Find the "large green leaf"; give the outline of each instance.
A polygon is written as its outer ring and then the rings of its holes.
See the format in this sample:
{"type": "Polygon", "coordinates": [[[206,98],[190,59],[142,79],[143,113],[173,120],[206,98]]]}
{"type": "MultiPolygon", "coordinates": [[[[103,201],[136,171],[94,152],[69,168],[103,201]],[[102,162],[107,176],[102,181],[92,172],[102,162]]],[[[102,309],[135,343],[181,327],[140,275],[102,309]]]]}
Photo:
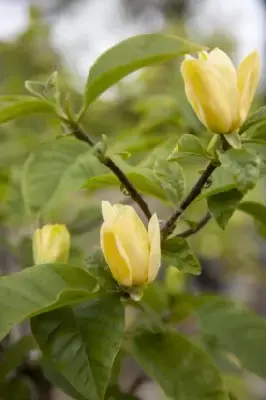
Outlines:
{"type": "Polygon", "coordinates": [[[175,205],[180,203],[184,195],[185,189],[185,178],[183,170],[181,166],[176,162],[172,162],[162,159],[158,159],[155,163],[153,170],[156,180],[161,187],[167,197],[171,203],[175,205]]]}
{"type": "Polygon", "coordinates": [[[175,237],[177,238],[171,238],[167,240],[162,243],[162,253],[165,258],[170,265],[175,267],[179,269],[180,271],[188,273],[195,275],[200,275],[201,269],[199,262],[195,256],[188,243],[186,239],[175,237]]]}
{"type": "Polygon", "coordinates": [[[43,208],[47,209],[57,205],[70,198],[71,193],[79,189],[85,183],[88,178],[97,174],[104,169],[97,160],[91,153],[91,151],[86,144],[69,138],[64,138],[53,143],[42,147],[36,152],[30,155],[25,165],[22,178],[22,189],[24,200],[28,209],[36,212],[43,208]]]}
{"type": "Polygon", "coordinates": [[[44,357],[43,357],[41,361],[41,366],[45,376],[52,384],[54,388],[59,388],[65,393],[72,399],[79,400],[86,400],[86,398],[79,394],[76,390],[70,383],[55,367],[53,363],[48,360],[44,357]]]}
{"type": "Polygon", "coordinates": [[[202,50],[201,46],[188,42],[178,37],[174,36],[159,34],[144,34],[132,37],[119,43],[101,55],[96,61],[90,69],[85,89],[84,98],[84,104],[80,114],[81,115],[85,112],[89,104],[107,89],[127,75],[143,67],[173,59],[182,54],[202,50]]]}
{"type": "Polygon", "coordinates": [[[204,332],[215,336],[218,340],[220,345],[227,351],[236,355],[244,368],[264,378],[266,377],[266,321],[245,308],[227,299],[220,298],[212,296],[203,303],[203,306],[196,310],[196,314],[199,318],[200,323],[204,332]]]}
{"type": "Polygon", "coordinates": [[[260,173],[260,159],[257,154],[245,148],[241,148],[239,149],[232,149],[220,155],[220,160],[223,167],[227,169],[233,174],[238,190],[244,193],[248,190],[252,189],[256,184],[258,180],[260,173]]]}
{"type": "Polygon", "coordinates": [[[261,122],[266,122],[266,107],[261,107],[261,108],[250,115],[242,126],[239,131],[239,134],[241,134],[248,130],[249,129],[254,127],[257,125],[263,123],[261,122]]]}
{"type": "Polygon", "coordinates": [[[142,332],[136,335],[133,341],[131,351],[133,356],[143,369],[160,384],[162,388],[169,397],[174,400],[229,400],[226,395],[221,376],[209,357],[205,352],[182,335],[172,331],[154,334],[149,332],[142,332]]]}
{"type": "Polygon", "coordinates": [[[261,204],[261,203],[250,201],[244,201],[246,202],[241,202],[238,207],[238,209],[246,213],[252,217],[258,222],[263,224],[266,225],[266,205],[261,204]]]}
{"type": "Polygon", "coordinates": [[[95,280],[86,270],[69,265],[57,263],[59,264],[44,264],[28,268],[12,275],[6,276],[0,278],[0,340],[7,334],[14,324],[16,324],[33,315],[34,315],[95,296],[95,280]]]}
{"type": "Polygon", "coordinates": [[[208,207],[210,212],[217,222],[219,226],[223,229],[225,229],[226,225],[236,209],[237,209],[242,198],[243,194],[236,189],[232,189],[227,191],[211,195],[207,199],[208,207]]]}
{"type": "Polygon", "coordinates": [[[31,322],[32,331],[44,355],[54,366],[59,372],[80,395],[89,400],[102,400],[104,396],[114,360],[120,348],[122,342],[124,330],[124,310],[118,295],[110,295],[99,299],[74,309],[67,307],[35,317],[31,322]]]}
{"type": "MultiPolygon", "coordinates": [[[[53,112],[53,106],[47,102],[41,100],[30,96],[20,96],[15,99],[14,102],[11,101],[7,103],[3,103],[3,105],[0,105],[0,124],[21,117],[34,113],[53,112]]],[[[0,99],[1,102],[1,96],[0,99]]]]}
{"type": "MultiPolygon", "coordinates": [[[[151,170],[147,168],[137,167],[132,167],[128,166],[123,168],[123,170],[126,174],[127,177],[137,190],[142,193],[148,195],[158,198],[164,201],[167,201],[167,197],[163,189],[156,183],[153,175],[151,170]]],[[[90,178],[84,186],[86,188],[92,191],[94,191],[110,187],[121,187],[120,182],[116,176],[111,173],[109,173],[102,175],[98,175],[90,178]]]]}

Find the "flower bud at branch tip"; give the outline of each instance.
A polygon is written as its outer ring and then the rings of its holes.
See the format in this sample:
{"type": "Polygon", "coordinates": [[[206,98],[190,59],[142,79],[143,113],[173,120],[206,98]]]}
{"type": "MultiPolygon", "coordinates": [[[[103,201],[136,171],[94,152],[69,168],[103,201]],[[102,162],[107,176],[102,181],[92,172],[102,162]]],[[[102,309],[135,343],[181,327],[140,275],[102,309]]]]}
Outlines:
{"type": "Polygon", "coordinates": [[[237,70],[234,66],[231,60],[222,50],[216,48],[210,52],[200,52],[197,59],[187,55],[181,65],[181,73],[184,79],[186,96],[199,119],[209,130],[215,133],[227,134],[236,132],[246,119],[259,81],[260,69],[260,62],[259,55],[257,51],[252,52],[242,61],[237,70]]]}
{"type": "Polygon", "coordinates": [[[101,246],[104,256],[114,278],[118,283],[126,287],[139,286],[147,284],[156,278],[161,262],[160,231],[159,222],[156,214],[153,214],[146,229],[144,225],[136,213],[132,206],[118,204],[113,206],[107,201],[102,201],[102,211],[104,221],[101,228],[101,246]]]}
{"type": "Polygon", "coordinates": [[[45,225],[40,229],[36,229],[33,239],[33,256],[35,264],[40,264],[57,262],[68,263],[70,244],[70,235],[65,225],[54,224],[56,225],[45,225]]]}

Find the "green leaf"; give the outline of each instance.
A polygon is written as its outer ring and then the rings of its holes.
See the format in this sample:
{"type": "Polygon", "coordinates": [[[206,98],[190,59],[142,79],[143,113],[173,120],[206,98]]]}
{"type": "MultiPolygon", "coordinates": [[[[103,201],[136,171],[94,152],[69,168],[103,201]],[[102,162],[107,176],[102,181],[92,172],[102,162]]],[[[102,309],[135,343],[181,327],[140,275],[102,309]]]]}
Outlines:
{"type": "MultiPolygon", "coordinates": [[[[142,193],[148,195],[158,198],[166,202],[167,201],[167,197],[162,188],[155,182],[153,174],[151,170],[147,168],[139,167],[129,167],[122,168],[130,182],[134,185],[137,190],[142,193]]],[[[106,188],[121,187],[121,185],[117,177],[110,173],[102,175],[98,175],[90,178],[84,186],[91,191],[94,191],[106,188]]]]}
{"type": "Polygon", "coordinates": [[[16,342],[9,345],[5,350],[1,356],[0,365],[0,381],[2,381],[9,372],[18,368],[28,354],[29,351],[36,349],[37,345],[35,341],[32,336],[25,336],[16,342]]]}
{"type": "Polygon", "coordinates": [[[101,249],[96,249],[95,251],[91,252],[90,256],[87,258],[86,262],[86,266],[89,274],[94,277],[97,281],[100,287],[104,289],[106,291],[112,291],[117,290],[117,284],[115,280],[113,278],[108,265],[107,264],[105,260],[102,252],[101,249]]]}
{"type": "Polygon", "coordinates": [[[241,139],[238,133],[230,133],[232,134],[227,134],[223,135],[226,141],[228,142],[230,146],[236,149],[238,149],[242,147],[241,139]]]}
{"type": "Polygon", "coordinates": [[[239,131],[239,133],[240,135],[252,127],[254,127],[259,124],[260,124],[265,121],[266,121],[266,107],[261,107],[260,109],[255,112],[251,114],[242,126],[239,131]]]}
{"type": "Polygon", "coordinates": [[[179,160],[191,156],[189,157],[194,156],[206,158],[208,157],[208,155],[201,142],[199,138],[193,135],[189,134],[184,134],[180,138],[176,147],[170,155],[168,159],[170,161],[179,160]]]}
{"type": "Polygon", "coordinates": [[[238,207],[241,200],[244,195],[236,189],[232,189],[228,191],[215,194],[208,197],[207,200],[209,210],[214,218],[222,229],[225,229],[226,226],[234,212],[238,207]]]}
{"type": "Polygon", "coordinates": [[[58,76],[57,72],[56,71],[51,74],[51,75],[46,82],[34,81],[26,81],[25,84],[26,89],[32,94],[45,100],[46,101],[50,101],[53,105],[53,103],[58,106],[59,105],[60,97],[59,89],[58,76]]]}
{"type": "Polygon", "coordinates": [[[260,159],[260,176],[262,176],[266,174],[266,143],[264,142],[260,143],[256,141],[249,141],[248,143],[244,143],[244,147],[248,149],[250,151],[256,154],[260,159]]]}
{"type": "Polygon", "coordinates": [[[142,298],[141,301],[149,306],[150,308],[158,313],[162,313],[167,307],[168,299],[166,291],[161,282],[153,282],[146,287],[142,298]]]}
{"type": "Polygon", "coordinates": [[[182,335],[172,331],[156,334],[148,332],[142,332],[136,335],[133,341],[131,351],[133,356],[143,369],[153,378],[159,383],[167,396],[174,400],[186,399],[193,400],[227,400],[221,376],[209,357],[205,352],[182,335]]]}
{"type": "Polygon", "coordinates": [[[179,269],[180,271],[192,274],[193,275],[199,275],[201,272],[201,267],[197,259],[191,249],[186,239],[175,237],[177,238],[171,238],[163,242],[162,247],[162,253],[165,258],[170,265],[175,267],[179,269]]]}
{"type": "Polygon", "coordinates": [[[202,47],[186,41],[178,37],[174,36],[159,34],[144,34],[132,37],[119,43],[101,55],[90,69],[85,89],[84,98],[84,104],[80,116],[84,113],[89,105],[107,89],[120,80],[129,74],[141,68],[157,63],[173,59],[182,54],[201,50],[202,47]]]}
{"type": "Polygon", "coordinates": [[[51,362],[44,357],[41,361],[41,365],[45,376],[52,384],[55,388],[59,388],[65,392],[72,400],[72,398],[78,400],[87,400],[86,398],[79,394],[76,390],[70,383],[55,367],[51,362]]]}
{"type": "Polygon", "coordinates": [[[44,211],[60,205],[71,198],[70,195],[75,191],[81,188],[82,186],[90,176],[94,176],[104,169],[93,155],[86,144],[69,138],[64,138],[46,146],[42,146],[38,151],[30,155],[24,167],[22,179],[22,190],[25,203],[28,209],[33,212],[44,211]]]}
{"type": "Polygon", "coordinates": [[[196,312],[202,328],[205,333],[214,335],[218,340],[220,345],[224,350],[237,356],[244,368],[264,378],[266,377],[266,344],[265,340],[266,334],[266,323],[264,319],[258,316],[241,306],[227,299],[210,296],[207,300],[196,312]]]}
{"type": "Polygon", "coordinates": [[[69,265],[57,263],[58,264],[44,264],[28,268],[12,275],[6,276],[0,278],[0,341],[9,332],[13,325],[18,323],[34,315],[50,310],[95,296],[96,282],[94,278],[90,276],[86,270],[69,265]]]}
{"type": "Polygon", "coordinates": [[[226,192],[237,187],[237,184],[234,178],[233,172],[222,166],[221,166],[217,168],[216,168],[213,173],[211,179],[211,186],[206,189],[198,198],[204,198],[219,193],[226,192]]]}
{"type": "Polygon", "coordinates": [[[120,348],[122,342],[124,330],[124,310],[118,295],[113,295],[100,298],[97,300],[73,309],[69,307],[62,308],[52,312],[46,313],[32,319],[31,323],[32,331],[44,355],[54,366],[59,372],[78,393],[86,399],[91,400],[103,400],[114,360],[120,348]]]}
{"type": "Polygon", "coordinates": [[[252,189],[256,184],[259,178],[260,170],[260,158],[254,153],[244,148],[239,149],[232,149],[220,155],[220,160],[223,167],[229,170],[233,174],[237,187],[240,191],[244,193],[248,190],[252,189]]]}
{"type": "Polygon", "coordinates": [[[21,99],[17,100],[18,101],[11,102],[0,107],[0,124],[7,122],[14,119],[28,115],[28,114],[53,112],[53,106],[44,101],[35,98],[30,96],[21,96],[21,99]]]}
{"type": "Polygon", "coordinates": [[[255,202],[251,201],[244,201],[246,202],[241,202],[238,207],[238,209],[246,213],[252,217],[257,221],[262,224],[266,225],[266,206],[260,203],[255,202]]]}
{"type": "Polygon", "coordinates": [[[183,170],[179,164],[175,162],[175,163],[170,162],[162,159],[158,159],[154,166],[153,172],[159,184],[171,203],[175,205],[179,203],[182,199],[184,195],[185,189],[185,178],[183,170]]]}

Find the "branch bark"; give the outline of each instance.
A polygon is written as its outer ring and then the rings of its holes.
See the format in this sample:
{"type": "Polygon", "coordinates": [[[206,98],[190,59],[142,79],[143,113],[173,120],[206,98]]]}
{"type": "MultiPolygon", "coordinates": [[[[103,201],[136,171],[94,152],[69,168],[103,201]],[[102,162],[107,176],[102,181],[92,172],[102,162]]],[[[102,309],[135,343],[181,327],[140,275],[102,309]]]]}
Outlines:
{"type": "Polygon", "coordinates": [[[179,207],[165,223],[162,229],[162,234],[164,238],[171,234],[175,228],[178,219],[201,192],[211,176],[213,172],[219,165],[212,161],[210,161],[205,170],[198,180],[192,188],[191,190],[181,203],[179,207]]]}
{"type": "MultiPolygon", "coordinates": [[[[148,220],[150,219],[152,215],[148,205],[141,195],[130,181],[125,174],[119,167],[110,157],[106,156],[99,156],[98,158],[100,162],[113,172],[119,180],[123,188],[125,188],[130,196],[138,205],[148,220]]],[[[63,122],[68,126],[71,132],[77,139],[82,141],[86,143],[91,147],[95,146],[94,142],[89,136],[82,128],[72,121],[64,120],[63,122]]]]}
{"type": "Polygon", "coordinates": [[[185,238],[186,238],[198,232],[209,222],[212,217],[210,212],[207,212],[207,213],[195,226],[180,233],[176,235],[176,237],[185,238]]]}

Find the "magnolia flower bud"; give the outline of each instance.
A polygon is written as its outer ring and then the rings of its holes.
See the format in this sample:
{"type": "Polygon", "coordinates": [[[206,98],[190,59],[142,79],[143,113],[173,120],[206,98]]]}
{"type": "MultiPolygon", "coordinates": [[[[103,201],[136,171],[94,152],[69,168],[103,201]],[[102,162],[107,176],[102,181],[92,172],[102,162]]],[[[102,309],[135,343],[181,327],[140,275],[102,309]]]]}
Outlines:
{"type": "Polygon", "coordinates": [[[58,262],[67,263],[68,261],[70,245],[70,235],[65,225],[58,225],[45,225],[40,229],[36,229],[33,239],[33,256],[35,264],[40,264],[58,262]]]}
{"type": "Polygon", "coordinates": [[[157,275],[161,261],[160,232],[159,223],[156,214],[153,215],[148,223],[148,232],[133,208],[131,206],[117,205],[112,206],[108,201],[102,201],[102,210],[104,221],[101,230],[101,248],[114,278],[121,284],[128,287],[135,285],[144,285],[154,280],[157,275]]]}
{"type": "Polygon", "coordinates": [[[260,65],[259,55],[257,51],[252,52],[242,61],[237,70],[228,56],[221,49],[216,48],[209,53],[205,52],[200,53],[198,60],[188,55],[182,63],[181,71],[185,84],[185,91],[188,99],[191,105],[201,122],[212,132],[225,134],[237,131],[246,119],[259,81],[260,65]]]}

